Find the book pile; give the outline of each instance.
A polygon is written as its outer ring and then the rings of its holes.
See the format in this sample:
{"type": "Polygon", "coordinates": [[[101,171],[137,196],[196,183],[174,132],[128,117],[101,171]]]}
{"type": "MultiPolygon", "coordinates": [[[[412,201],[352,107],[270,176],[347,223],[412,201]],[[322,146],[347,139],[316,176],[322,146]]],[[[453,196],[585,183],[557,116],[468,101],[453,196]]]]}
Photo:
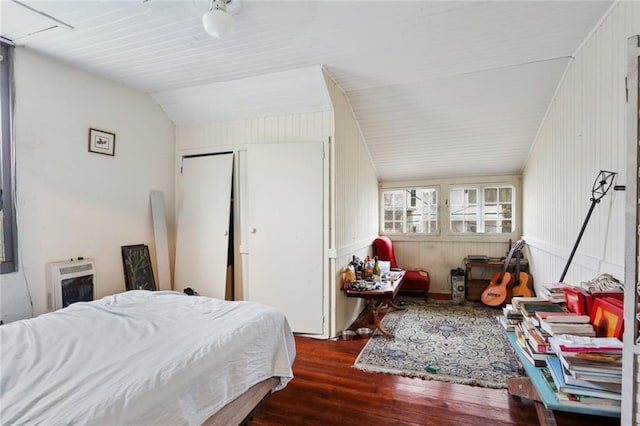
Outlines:
{"type": "Polygon", "coordinates": [[[513,308],[513,304],[507,304],[503,309],[503,314],[496,317],[499,322],[504,328],[507,331],[515,331],[516,326],[521,322],[523,317],[521,313],[518,309],[513,308]]]}
{"type": "Polygon", "coordinates": [[[546,297],[549,301],[556,303],[565,303],[565,295],[564,290],[568,285],[564,283],[548,283],[546,284],[542,284],[541,288],[539,292],[540,296],[546,297]]]}
{"type": "Polygon", "coordinates": [[[519,313],[521,320],[514,330],[519,344],[522,350],[523,356],[532,364],[538,367],[542,367],[546,365],[546,359],[548,354],[553,354],[553,350],[549,341],[551,334],[541,328],[536,313],[541,312],[567,313],[567,311],[561,306],[550,301],[546,298],[542,297],[514,297],[512,300],[512,308],[519,313]]]}
{"type": "MultiPolygon", "coordinates": [[[[507,321],[511,318],[520,318],[520,322],[512,327],[522,350],[524,357],[537,367],[542,367],[546,365],[547,356],[555,354],[555,349],[551,344],[550,339],[554,336],[569,334],[576,336],[595,336],[594,328],[589,322],[589,316],[570,312],[560,304],[554,303],[544,297],[513,297],[511,307],[507,306],[503,311],[502,321],[507,321]]],[[[513,323],[509,323],[504,328],[511,327],[513,323]]]]}
{"type": "Polygon", "coordinates": [[[556,395],[561,403],[571,402],[603,408],[619,408],[621,399],[622,365],[622,342],[615,338],[560,335],[550,338],[551,346],[557,356],[547,358],[547,364],[556,389],[556,395]]]}
{"type": "Polygon", "coordinates": [[[551,336],[539,328],[523,320],[517,327],[515,331],[518,343],[519,343],[524,357],[533,365],[537,367],[544,367],[546,364],[547,355],[553,354],[553,350],[550,344],[549,340],[551,336]]]}
{"type": "Polygon", "coordinates": [[[595,336],[596,334],[593,327],[590,323],[590,317],[587,315],[582,315],[571,312],[548,312],[536,311],[534,320],[540,328],[551,335],[566,334],[577,336],[595,336]]]}

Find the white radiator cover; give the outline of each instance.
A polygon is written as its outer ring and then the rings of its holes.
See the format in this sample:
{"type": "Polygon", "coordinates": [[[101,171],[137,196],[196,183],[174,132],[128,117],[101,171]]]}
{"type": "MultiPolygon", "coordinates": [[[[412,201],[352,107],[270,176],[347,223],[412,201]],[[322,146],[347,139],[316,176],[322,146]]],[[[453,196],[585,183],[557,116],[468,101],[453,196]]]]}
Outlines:
{"type": "Polygon", "coordinates": [[[93,259],[79,259],[67,261],[47,263],[46,268],[47,302],[47,309],[51,311],[63,308],[77,301],[87,301],[94,300],[96,280],[95,265],[93,259]]]}

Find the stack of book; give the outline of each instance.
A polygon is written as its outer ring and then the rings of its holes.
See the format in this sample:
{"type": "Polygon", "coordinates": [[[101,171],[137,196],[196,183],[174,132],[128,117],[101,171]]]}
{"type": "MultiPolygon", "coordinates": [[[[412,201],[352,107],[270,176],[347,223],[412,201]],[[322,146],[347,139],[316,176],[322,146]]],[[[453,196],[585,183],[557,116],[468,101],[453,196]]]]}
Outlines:
{"type": "Polygon", "coordinates": [[[550,339],[551,346],[558,357],[548,357],[547,364],[557,390],[556,394],[560,402],[578,402],[585,405],[604,407],[620,407],[622,374],[622,342],[616,338],[561,335],[550,339]]]}
{"type": "Polygon", "coordinates": [[[549,341],[551,334],[540,327],[539,320],[537,314],[546,312],[559,313],[565,313],[567,312],[561,305],[551,302],[546,298],[539,297],[533,298],[520,298],[514,297],[512,300],[512,305],[516,306],[522,317],[522,321],[520,322],[515,330],[516,335],[524,356],[532,364],[538,367],[542,367],[546,365],[546,361],[547,355],[552,354],[553,350],[549,341]]]}
{"type": "Polygon", "coordinates": [[[546,333],[539,328],[532,325],[523,320],[517,327],[515,331],[517,337],[524,356],[531,364],[538,367],[542,367],[546,365],[546,359],[548,354],[553,354],[553,350],[550,344],[549,340],[551,336],[546,333]]]}
{"type": "Polygon", "coordinates": [[[554,303],[547,298],[540,297],[532,298],[521,298],[513,297],[511,310],[503,309],[503,315],[505,319],[518,317],[513,311],[519,312],[522,321],[514,329],[522,350],[524,357],[537,367],[545,367],[547,355],[554,354],[555,350],[550,343],[550,338],[555,335],[570,334],[577,336],[595,336],[594,328],[589,322],[589,316],[570,312],[560,304],[554,303]]]}
{"type": "Polygon", "coordinates": [[[530,317],[534,316],[538,312],[552,312],[556,313],[561,312],[567,312],[567,310],[559,304],[554,303],[547,300],[548,301],[542,302],[523,302],[519,304],[519,308],[522,313],[524,317],[530,317]]]}
{"type": "Polygon", "coordinates": [[[522,305],[526,303],[539,303],[546,304],[551,303],[549,299],[545,297],[541,297],[537,296],[527,297],[516,296],[511,298],[511,303],[512,307],[517,310],[520,310],[522,305]]]}
{"type": "Polygon", "coordinates": [[[566,334],[578,336],[596,336],[594,328],[590,323],[590,317],[587,315],[582,315],[571,312],[548,312],[536,311],[534,320],[540,328],[551,335],[566,334]]]}
{"type": "Polygon", "coordinates": [[[500,324],[504,327],[506,331],[515,331],[516,326],[521,322],[523,318],[522,314],[519,310],[514,308],[512,304],[507,304],[503,309],[503,314],[496,317],[500,324]]]}
{"type": "Polygon", "coordinates": [[[550,301],[556,303],[565,303],[565,295],[564,290],[568,285],[564,283],[548,283],[546,284],[542,284],[539,295],[545,297],[550,301]]]}

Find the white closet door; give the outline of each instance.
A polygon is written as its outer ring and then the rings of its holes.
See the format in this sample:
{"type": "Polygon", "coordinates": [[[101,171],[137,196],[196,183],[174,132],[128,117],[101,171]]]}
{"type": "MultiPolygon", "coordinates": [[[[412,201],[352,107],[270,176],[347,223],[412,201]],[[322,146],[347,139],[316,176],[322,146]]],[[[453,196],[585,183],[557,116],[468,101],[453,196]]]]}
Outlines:
{"type": "Polygon", "coordinates": [[[294,332],[313,334],[323,334],[323,284],[324,280],[323,217],[323,144],[319,142],[252,145],[248,150],[247,183],[248,273],[245,289],[245,299],[273,306],[284,312],[294,332]]]}
{"type": "Polygon", "coordinates": [[[221,154],[184,158],[182,167],[181,184],[178,206],[178,221],[177,230],[174,289],[180,291],[187,287],[191,287],[201,295],[223,299],[225,298],[227,263],[233,154],[221,154]]]}

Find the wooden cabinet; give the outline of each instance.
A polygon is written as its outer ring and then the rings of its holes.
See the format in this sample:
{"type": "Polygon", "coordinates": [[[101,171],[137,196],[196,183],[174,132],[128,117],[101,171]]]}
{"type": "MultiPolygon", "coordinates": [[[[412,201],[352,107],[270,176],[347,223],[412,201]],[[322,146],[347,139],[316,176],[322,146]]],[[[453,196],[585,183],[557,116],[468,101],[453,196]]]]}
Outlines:
{"type": "MultiPolygon", "coordinates": [[[[491,258],[488,260],[472,260],[464,258],[465,270],[465,276],[466,298],[469,301],[480,301],[481,294],[491,282],[491,277],[497,272],[503,271],[505,266],[505,259],[499,258],[491,258]]],[[[528,261],[525,259],[520,259],[520,271],[528,273],[529,269],[528,261]]],[[[507,269],[508,272],[515,272],[516,261],[512,259],[507,269]]]]}

